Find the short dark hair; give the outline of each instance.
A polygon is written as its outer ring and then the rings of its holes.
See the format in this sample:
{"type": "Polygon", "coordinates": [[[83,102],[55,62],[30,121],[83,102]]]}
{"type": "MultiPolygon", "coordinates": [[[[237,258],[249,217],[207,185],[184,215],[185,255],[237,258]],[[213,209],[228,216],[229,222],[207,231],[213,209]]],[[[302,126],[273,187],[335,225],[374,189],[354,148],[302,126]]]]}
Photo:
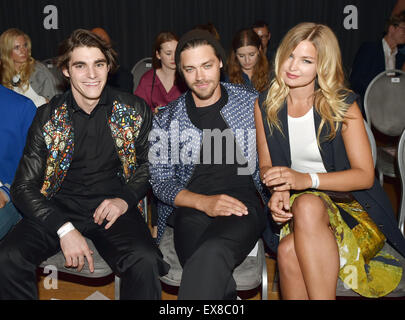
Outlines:
{"type": "Polygon", "coordinates": [[[183,75],[180,64],[180,56],[183,51],[187,49],[198,47],[204,45],[208,45],[212,47],[217,58],[223,63],[223,67],[225,67],[226,57],[225,51],[217,39],[212,34],[205,30],[199,29],[193,29],[185,34],[181,37],[176,48],[175,58],[177,69],[180,75],[183,75]]]}
{"type": "Polygon", "coordinates": [[[251,28],[253,29],[254,28],[259,28],[266,27],[269,31],[269,27],[268,23],[267,23],[263,20],[258,20],[254,22],[251,28]]]}
{"type": "Polygon", "coordinates": [[[206,24],[195,25],[194,29],[198,29],[205,30],[209,32],[219,41],[220,41],[220,36],[217,30],[214,25],[210,22],[206,24]]]}
{"type": "Polygon", "coordinates": [[[57,60],[57,64],[58,68],[63,69],[67,69],[71,56],[72,51],[77,48],[82,47],[94,47],[99,49],[104,55],[110,68],[110,72],[114,72],[118,68],[117,59],[117,54],[110,44],[103,40],[100,36],[88,30],[82,29],[77,29],[66,39],[60,44],[59,49],[59,55],[57,60]]]}
{"type": "Polygon", "coordinates": [[[386,35],[387,32],[388,34],[388,30],[391,25],[395,26],[395,27],[399,26],[399,24],[403,22],[405,23],[405,11],[404,11],[400,13],[401,14],[391,16],[388,20],[387,20],[384,31],[386,35]]]}

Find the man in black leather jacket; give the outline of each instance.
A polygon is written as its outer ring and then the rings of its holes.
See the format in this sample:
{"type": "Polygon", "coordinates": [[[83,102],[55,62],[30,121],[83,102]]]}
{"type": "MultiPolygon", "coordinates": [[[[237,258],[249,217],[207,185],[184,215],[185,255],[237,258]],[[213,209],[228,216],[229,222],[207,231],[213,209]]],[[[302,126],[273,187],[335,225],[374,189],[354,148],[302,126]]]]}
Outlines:
{"type": "Polygon", "coordinates": [[[39,109],[27,136],[26,146],[11,189],[12,200],[25,216],[0,244],[0,299],[37,299],[36,268],[41,262],[61,249],[66,259],[66,266],[82,269],[86,258],[90,271],[94,271],[93,257],[84,236],[90,238],[103,258],[122,279],[121,299],[161,299],[161,289],[159,276],[165,274],[169,268],[155,244],[139,210],[139,202],[145,195],[149,187],[148,152],[148,136],[151,126],[151,110],[142,99],[129,94],[119,92],[105,86],[109,72],[116,67],[115,53],[109,45],[96,35],[88,31],[78,29],[62,44],[58,65],[70,82],[70,90],[55,98],[39,109]]]}

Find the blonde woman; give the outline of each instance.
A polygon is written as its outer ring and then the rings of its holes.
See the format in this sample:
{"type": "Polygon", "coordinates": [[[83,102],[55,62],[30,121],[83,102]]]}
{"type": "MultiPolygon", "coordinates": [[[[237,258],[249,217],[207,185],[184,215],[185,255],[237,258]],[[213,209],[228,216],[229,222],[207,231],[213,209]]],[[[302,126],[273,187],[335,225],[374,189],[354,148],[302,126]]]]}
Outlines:
{"type": "Polygon", "coordinates": [[[49,70],[42,64],[36,61],[31,55],[31,41],[28,35],[18,29],[13,28],[7,30],[0,35],[0,63],[1,72],[0,83],[4,86],[31,99],[37,107],[48,102],[57,92],[55,80],[49,70]]]}
{"type": "Polygon", "coordinates": [[[405,241],[397,226],[389,200],[375,178],[370,146],[360,110],[356,102],[356,96],[345,87],[339,45],[334,33],[327,26],[313,23],[302,23],[290,30],[283,39],[275,57],[275,77],[269,89],[260,96],[255,105],[255,113],[260,170],[262,180],[272,193],[268,206],[272,218],[281,228],[277,256],[280,275],[281,294],[284,299],[335,299],[338,276],[348,286],[363,296],[376,297],[382,296],[395,289],[402,276],[402,268],[394,266],[381,250],[387,239],[398,252],[405,256],[405,241]]]}

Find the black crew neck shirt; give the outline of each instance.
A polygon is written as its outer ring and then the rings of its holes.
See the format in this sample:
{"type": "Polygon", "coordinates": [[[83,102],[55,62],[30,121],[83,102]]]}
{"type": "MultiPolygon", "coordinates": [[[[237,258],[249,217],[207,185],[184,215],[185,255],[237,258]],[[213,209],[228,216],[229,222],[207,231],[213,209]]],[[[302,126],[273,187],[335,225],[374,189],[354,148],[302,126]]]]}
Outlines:
{"type": "Polygon", "coordinates": [[[228,102],[228,95],[225,88],[221,85],[221,96],[219,100],[211,106],[201,107],[196,106],[190,90],[186,95],[186,107],[188,115],[191,121],[195,126],[203,131],[203,140],[202,147],[200,151],[200,164],[196,165],[192,176],[187,186],[187,190],[197,193],[206,195],[225,194],[235,197],[245,203],[257,198],[257,192],[251,175],[238,175],[238,168],[246,167],[248,163],[239,164],[237,160],[241,161],[244,157],[237,157],[237,153],[241,154],[232,131],[229,127],[221,114],[221,110],[228,102]],[[222,141],[222,147],[218,144],[222,141]]]}

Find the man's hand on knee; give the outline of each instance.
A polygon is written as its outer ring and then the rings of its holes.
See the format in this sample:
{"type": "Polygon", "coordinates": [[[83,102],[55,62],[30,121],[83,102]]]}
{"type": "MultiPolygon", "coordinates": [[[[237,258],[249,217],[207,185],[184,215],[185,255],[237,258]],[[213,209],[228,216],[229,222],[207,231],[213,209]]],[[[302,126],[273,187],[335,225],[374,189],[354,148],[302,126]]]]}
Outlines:
{"type": "Polygon", "coordinates": [[[95,223],[101,225],[105,219],[109,222],[107,224],[104,229],[109,229],[121,215],[122,215],[128,210],[128,206],[127,202],[122,199],[118,198],[111,199],[107,199],[102,202],[95,211],[93,217],[95,223]]]}
{"type": "Polygon", "coordinates": [[[68,267],[76,267],[79,272],[81,271],[84,265],[84,258],[86,258],[88,262],[90,272],[94,272],[94,264],[92,254],[94,253],[89,248],[87,243],[85,239],[78,230],[74,229],[60,238],[60,245],[66,261],[65,266],[68,267]]]}
{"type": "Polygon", "coordinates": [[[227,195],[223,194],[220,195],[204,196],[204,198],[201,202],[201,207],[203,212],[212,217],[221,216],[228,216],[232,215],[243,216],[248,214],[247,208],[242,202],[237,199],[227,195]]]}
{"type": "Polygon", "coordinates": [[[174,201],[175,206],[180,207],[184,207],[193,208],[206,213],[207,215],[212,217],[219,216],[228,216],[233,215],[241,216],[249,214],[247,208],[242,202],[235,198],[224,194],[214,195],[209,196],[195,193],[184,189],[177,194],[174,201]]]}

